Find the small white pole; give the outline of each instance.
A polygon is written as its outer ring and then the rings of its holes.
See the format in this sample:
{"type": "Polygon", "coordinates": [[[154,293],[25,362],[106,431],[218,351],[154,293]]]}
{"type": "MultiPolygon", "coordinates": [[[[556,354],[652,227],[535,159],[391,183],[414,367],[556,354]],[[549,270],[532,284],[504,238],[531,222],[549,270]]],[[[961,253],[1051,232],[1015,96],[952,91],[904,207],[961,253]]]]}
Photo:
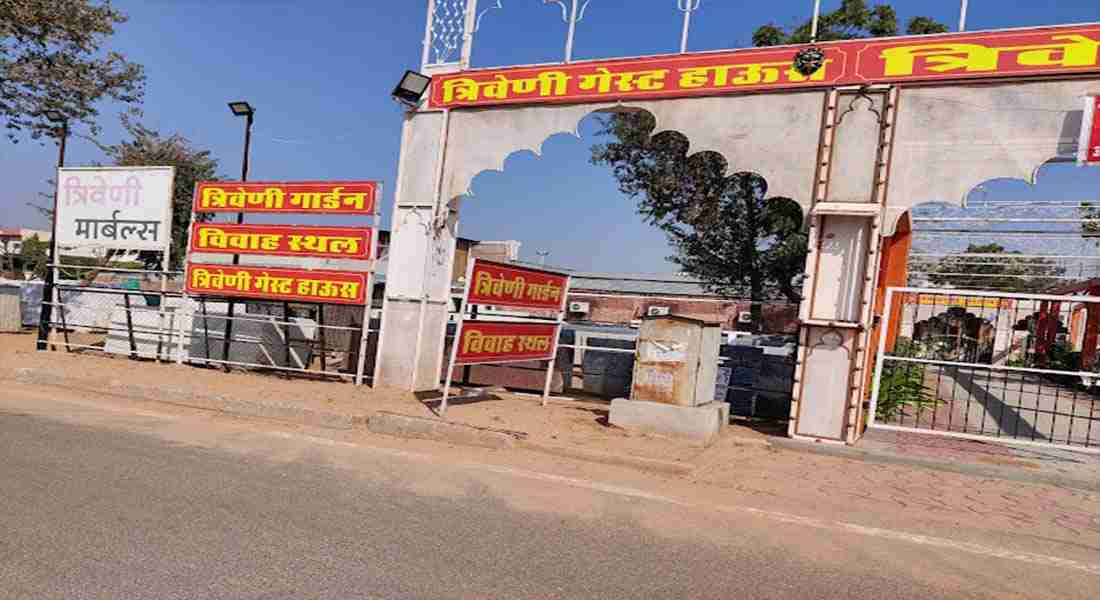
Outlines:
{"type": "Polygon", "coordinates": [[[572,0],[572,6],[568,26],[568,30],[565,51],[565,62],[568,63],[572,62],[573,46],[578,13],[578,4],[579,0],[572,0]]]}
{"type": "Polygon", "coordinates": [[[431,58],[431,50],[434,39],[434,35],[433,30],[434,26],[435,0],[428,0],[428,5],[427,20],[423,44],[421,68],[428,65],[431,58]]]}
{"type": "Polygon", "coordinates": [[[958,31],[965,31],[967,18],[968,8],[968,0],[961,0],[960,16],[959,21],[958,31]]]}
{"type": "Polygon", "coordinates": [[[887,288],[887,292],[880,326],[877,357],[872,385],[871,401],[867,419],[867,428],[874,426],[876,422],[877,407],[881,388],[881,380],[884,366],[887,341],[890,329],[894,324],[891,319],[894,296],[895,292],[894,288],[887,288]]]}
{"type": "Polygon", "coordinates": [[[818,29],[819,24],[820,8],[821,0],[815,0],[814,12],[813,15],[811,37],[811,43],[815,43],[817,39],[818,29]]]}
{"type": "Polygon", "coordinates": [[[457,356],[458,347],[461,342],[463,325],[467,308],[472,275],[477,259],[473,258],[469,262],[467,266],[465,285],[455,330],[455,334],[452,340],[452,346],[446,374],[442,400],[440,406],[440,415],[443,416],[448,408],[448,402],[453,373],[457,356]]]}
{"type": "Polygon", "coordinates": [[[694,10],[698,9],[701,0],[678,0],[678,7],[684,14],[684,18],[681,41],[680,52],[687,53],[691,17],[694,10]]]}
{"type": "MultiPolygon", "coordinates": [[[[571,282],[571,277],[567,277],[565,286],[563,292],[562,304],[559,308],[556,328],[552,345],[551,352],[552,352],[546,375],[541,403],[542,407],[546,406],[548,401],[554,370],[556,366],[556,362],[557,354],[566,314],[566,308],[568,304],[568,294],[571,282]]],[[[565,382],[564,377],[563,380],[563,389],[565,382]]]]}
{"type": "Polygon", "coordinates": [[[373,258],[370,262],[371,271],[366,278],[366,295],[360,334],[361,333],[354,385],[361,386],[363,381],[365,368],[366,352],[368,347],[373,296],[373,270],[375,262],[373,258]]]}

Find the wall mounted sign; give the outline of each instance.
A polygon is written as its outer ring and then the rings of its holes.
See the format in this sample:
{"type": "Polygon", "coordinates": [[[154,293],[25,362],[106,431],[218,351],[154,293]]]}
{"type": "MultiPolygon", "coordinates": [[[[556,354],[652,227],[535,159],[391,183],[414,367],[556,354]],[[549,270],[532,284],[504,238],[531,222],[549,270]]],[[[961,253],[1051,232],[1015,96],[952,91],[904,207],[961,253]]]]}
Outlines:
{"type": "Polygon", "coordinates": [[[568,276],[542,270],[480,260],[476,260],[470,275],[467,302],[471,304],[490,305],[505,307],[561,311],[564,307],[566,286],[568,282],[568,276]]]}
{"type": "Polygon", "coordinates": [[[284,256],[359,259],[371,259],[373,246],[373,228],[263,225],[238,225],[211,223],[200,223],[193,226],[191,238],[191,252],[227,254],[275,255],[284,256]]]}
{"type": "Polygon", "coordinates": [[[193,212],[275,213],[375,215],[377,211],[379,183],[372,181],[338,182],[202,182],[196,186],[193,212]]]}
{"type": "Polygon", "coordinates": [[[186,274],[186,290],[189,294],[201,296],[218,296],[333,304],[364,305],[368,299],[367,288],[368,274],[335,271],[286,269],[200,264],[188,263],[186,274]]]}
{"type": "Polygon", "coordinates": [[[621,100],[717,95],[775,90],[808,89],[845,85],[990,79],[1025,76],[1058,76],[1100,73],[1100,24],[1039,28],[820,43],[825,56],[823,66],[810,76],[802,75],[792,65],[800,46],[790,46],[525,67],[468,71],[434,77],[429,106],[439,108],[517,104],[609,102],[621,100]]]}
{"type": "Polygon", "coordinates": [[[1100,95],[1086,97],[1082,123],[1082,129],[1079,144],[1079,151],[1078,162],[1082,165],[1100,165],[1100,95]]]}
{"type": "Polygon", "coordinates": [[[172,200],[174,184],[174,167],[96,167],[92,168],[59,168],[57,174],[57,243],[63,247],[92,247],[129,250],[167,251],[171,244],[172,200]]]}

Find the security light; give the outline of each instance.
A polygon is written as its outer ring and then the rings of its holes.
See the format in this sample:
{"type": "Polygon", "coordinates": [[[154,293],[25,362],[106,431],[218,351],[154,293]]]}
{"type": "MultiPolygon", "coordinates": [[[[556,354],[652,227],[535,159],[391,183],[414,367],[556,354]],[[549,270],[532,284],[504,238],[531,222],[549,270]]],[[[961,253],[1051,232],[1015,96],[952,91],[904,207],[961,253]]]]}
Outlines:
{"type": "Polygon", "coordinates": [[[236,101],[228,103],[228,105],[233,114],[238,117],[245,116],[249,116],[253,114],[254,110],[248,102],[244,101],[236,101]]]}
{"type": "Polygon", "coordinates": [[[419,104],[421,98],[427,89],[431,81],[431,77],[409,70],[408,69],[391,94],[395,99],[404,104],[415,107],[419,104]]]}

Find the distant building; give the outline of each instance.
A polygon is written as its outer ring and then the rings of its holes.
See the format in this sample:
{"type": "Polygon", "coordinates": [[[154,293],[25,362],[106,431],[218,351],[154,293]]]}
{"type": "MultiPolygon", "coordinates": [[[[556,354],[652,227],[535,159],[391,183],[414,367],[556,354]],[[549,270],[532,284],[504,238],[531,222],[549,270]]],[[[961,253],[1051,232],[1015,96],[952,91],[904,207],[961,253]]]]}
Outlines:
{"type": "MultiPolygon", "coordinates": [[[[701,281],[685,274],[648,274],[573,272],[568,307],[569,321],[585,321],[600,324],[623,325],[636,325],[639,320],[648,315],[672,314],[720,323],[726,330],[749,330],[753,328],[751,317],[752,301],[726,297],[708,291],[701,281]]],[[[763,303],[760,330],[767,333],[797,333],[799,306],[778,298],[763,303]]]]}
{"type": "Polygon", "coordinates": [[[14,256],[20,254],[23,242],[36,236],[42,241],[48,241],[50,238],[50,232],[25,228],[0,228],[0,255],[7,256],[14,256]]]}

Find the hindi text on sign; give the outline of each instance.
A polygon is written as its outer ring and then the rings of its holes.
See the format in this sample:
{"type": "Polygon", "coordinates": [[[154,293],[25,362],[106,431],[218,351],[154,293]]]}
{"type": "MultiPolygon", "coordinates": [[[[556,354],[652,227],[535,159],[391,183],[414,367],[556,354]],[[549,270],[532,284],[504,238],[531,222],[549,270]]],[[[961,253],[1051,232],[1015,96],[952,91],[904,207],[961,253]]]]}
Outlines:
{"type": "Polygon", "coordinates": [[[193,211],[198,212],[225,212],[351,214],[372,215],[376,213],[378,182],[203,182],[196,187],[193,211]]]}
{"type": "Polygon", "coordinates": [[[373,255],[373,229],[340,227],[260,225],[236,225],[202,223],[194,225],[191,242],[191,251],[228,254],[250,254],[357,259],[370,259],[373,255]]]}
{"type": "Polygon", "coordinates": [[[461,325],[457,340],[458,347],[455,356],[455,364],[477,364],[509,362],[531,360],[547,360],[551,358],[558,329],[557,324],[511,322],[464,321],[461,325]]]}
{"type": "Polygon", "coordinates": [[[1100,73],[1100,25],[1088,25],[979,33],[961,33],[882,40],[853,40],[821,44],[826,57],[824,66],[811,76],[802,75],[791,67],[797,48],[757,49],[531,67],[468,71],[435,77],[430,103],[434,108],[556,102],[600,102],[631,98],[658,98],[724,94],[745,91],[777,90],[906,81],[995,78],[1028,75],[1058,76],[1067,74],[1100,73]]]}
{"type": "Polygon", "coordinates": [[[565,300],[565,293],[568,277],[560,274],[534,269],[480,260],[476,260],[471,273],[468,302],[474,304],[490,304],[505,307],[551,310],[561,310],[565,300]]]}
{"type": "Polygon", "coordinates": [[[189,294],[255,298],[259,299],[361,305],[367,301],[366,274],[331,271],[313,271],[256,267],[227,266],[189,263],[187,268],[186,279],[186,289],[189,294]]]}
{"type": "Polygon", "coordinates": [[[110,249],[142,251],[168,251],[171,241],[171,211],[174,188],[174,167],[79,167],[58,169],[56,234],[58,245],[66,247],[90,247],[110,249]]]}

